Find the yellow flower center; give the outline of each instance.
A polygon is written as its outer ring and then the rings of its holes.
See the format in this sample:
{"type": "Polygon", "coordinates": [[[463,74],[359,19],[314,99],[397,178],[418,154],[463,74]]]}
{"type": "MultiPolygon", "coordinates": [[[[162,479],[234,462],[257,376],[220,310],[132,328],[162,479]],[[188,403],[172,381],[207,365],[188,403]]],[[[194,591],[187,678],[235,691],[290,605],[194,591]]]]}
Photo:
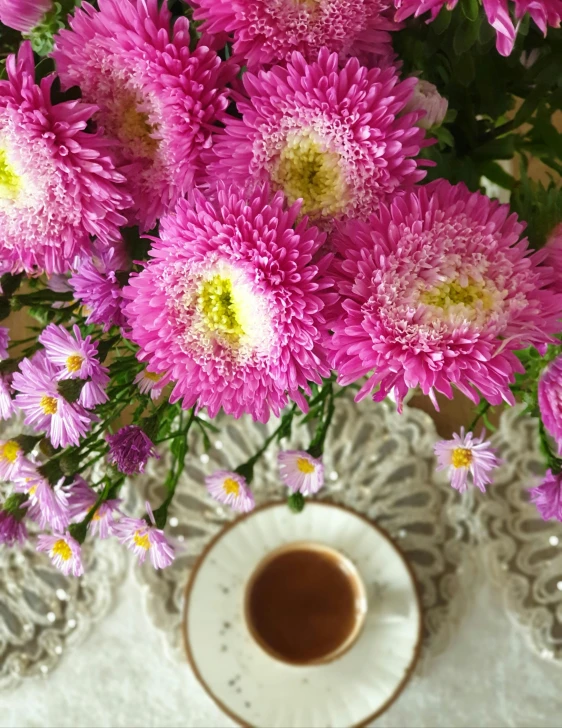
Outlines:
{"type": "Polygon", "coordinates": [[[224,493],[228,495],[233,494],[236,498],[239,494],[240,490],[240,486],[238,482],[231,478],[226,478],[223,484],[224,493]]]}
{"type": "Polygon", "coordinates": [[[465,448],[455,448],[452,452],[451,462],[454,468],[465,468],[469,467],[472,461],[472,450],[465,448]]]}
{"type": "Polygon", "coordinates": [[[69,372],[73,373],[78,372],[81,368],[85,358],[80,355],[76,354],[68,357],[66,361],[66,366],[69,372]]]}
{"type": "Polygon", "coordinates": [[[302,473],[307,474],[312,474],[315,470],[315,466],[307,458],[299,457],[296,462],[298,470],[302,473]]]}
{"type": "Polygon", "coordinates": [[[453,280],[442,283],[421,294],[421,300],[424,304],[434,306],[447,312],[451,307],[460,305],[468,308],[473,309],[480,304],[485,311],[493,306],[493,300],[484,285],[473,281],[470,278],[466,286],[462,286],[458,280],[453,280]]]}
{"type": "Polygon", "coordinates": [[[151,546],[148,535],[147,533],[141,535],[141,532],[137,530],[134,535],[133,539],[135,544],[139,547],[147,551],[149,550],[151,546]]]}
{"type": "Polygon", "coordinates": [[[55,415],[57,412],[57,401],[54,397],[45,395],[40,399],[40,406],[45,414],[50,415],[55,415]]]}
{"type": "MultiPolygon", "coordinates": [[[[28,493],[30,496],[34,496],[38,486],[36,485],[34,486],[33,486],[29,489],[28,493]]],[[[30,481],[28,480],[30,479],[26,478],[26,482],[30,481]]]]}
{"type": "Polygon", "coordinates": [[[63,561],[68,561],[72,555],[72,551],[70,547],[64,539],[60,539],[55,542],[52,548],[52,554],[55,555],[60,556],[63,561]]]}
{"type": "Polygon", "coordinates": [[[340,168],[340,156],[323,148],[309,133],[290,135],[279,159],[277,166],[272,175],[273,180],[284,192],[290,203],[302,197],[303,203],[301,212],[313,217],[335,215],[341,212],[347,204],[347,186],[340,168]]]}
{"type": "Polygon", "coordinates": [[[156,129],[149,122],[147,113],[138,109],[140,101],[136,94],[124,88],[115,89],[115,94],[112,106],[107,112],[103,120],[109,131],[118,138],[130,153],[139,156],[154,159],[159,143],[152,135],[156,129]]]}
{"type": "Polygon", "coordinates": [[[199,291],[198,304],[208,329],[212,332],[216,332],[235,342],[245,333],[240,321],[241,315],[240,307],[234,295],[232,280],[228,277],[217,274],[202,283],[199,291]]]}
{"type": "Polygon", "coordinates": [[[3,444],[5,445],[0,446],[0,458],[12,463],[16,461],[18,455],[21,450],[20,446],[15,440],[10,440],[3,444]]]}
{"type": "Polygon", "coordinates": [[[162,374],[145,371],[144,375],[146,379],[151,380],[149,381],[157,382],[161,379],[163,375],[162,374]]]}
{"type": "Polygon", "coordinates": [[[95,521],[99,521],[101,518],[101,516],[99,512],[99,509],[97,509],[92,517],[92,520],[95,521]]]}
{"type": "Polygon", "coordinates": [[[8,160],[7,153],[4,149],[0,148],[0,199],[14,200],[18,196],[22,183],[20,176],[16,173],[13,167],[8,160]]]}

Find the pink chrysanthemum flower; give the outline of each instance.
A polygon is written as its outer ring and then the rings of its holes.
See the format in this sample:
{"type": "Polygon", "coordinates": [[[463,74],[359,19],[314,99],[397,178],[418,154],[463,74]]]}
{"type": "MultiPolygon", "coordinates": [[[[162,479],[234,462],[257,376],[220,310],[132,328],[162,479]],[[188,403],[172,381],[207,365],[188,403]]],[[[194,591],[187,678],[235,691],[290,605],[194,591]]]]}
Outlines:
{"type": "Polygon", "coordinates": [[[210,495],[217,501],[231,507],[234,511],[241,512],[249,512],[255,507],[255,503],[253,494],[247,483],[246,479],[241,475],[233,471],[219,470],[210,475],[205,477],[205,481],[206,487],[210,495]]]}
{"type": "Polygon", "coordinates": [[[80,86],[83,99],[99,108],[95,117],[107,135],[116,139],[119,158],[134,198],[133,220],[145,230],[151,229],[159,218],[193,187],[195,177],[202,169],[199,157],[201,149],[209,145],[212,124],[223,116],[228,103],[225,84],[235,70],[230,64],[223,64],[217,54],[202,44],[190,52],[189,21],[184,17],[177,18],[171,30],[171,15],[166,4],[153,0],[99,0],[99,12],[88,3],[83,3],[70,20],[71,30],[62,30],[57,37],[53,56],[64,87],[80,86]]]}
{"type": "Polygon", "coordinates": [[[321,489],[324,483],[324,469],[323,464],[320,459],[315,458],[303,451],[281,451],[278,455],[278,460],[279,470],[281,478],[293,494],[299,492],[306,496],[313,495],[321,489]]]}
{"type": "Polygon", "coordinates": [[[9,356],[8,351],[8,347],[10,338],[8,329],[4,327],[0,327],[0,361],[8,357],[9,356]]]}
{"type": "Polygon", "coordinates": [[[68,532],[51,535],[39,534],[37,541],[37,550],[48,553],[54,566],[67,576],[71,574],[76,577],[82,576],[84,570],[81,558],[81,548],[79,543],[68,532]]]}
{"type": "Polygon", "coordinates": [[[484,440],[485,432],[483,432],[480,438],[474,438],[472,432],[466,433],[462,427],[459,435],[455,433],[452,440],[443,440],[436,443],[434,449],[438,462],[437,470],[448,469],[448,473],[452,487],[462,493],[467,489],[469,478],[480,491],[485,492],[486,486],[492,481],[488,474],[499,465],[499,461],[490,442],[484,440]]]}
{"type": "Polygon", "coordinates": [[[138,386],[141,393],[146,394],[150,393],[151,399],[156,400],[162,393],[164,386],[162,382],[163,375],[149,371],[147,367],[136,376],[134,381],[138,386]]]}
{"type": "Polygon", "coordinates": [[[25,271],[34,274],[43,270],[52,273],[64,272],[78,253],[90,251],[90,235],[95,235],[106,244],[119,237],[119,226],[127,221],[118,211],[130,204],[123,190],[124,177],[115,171],[108,143],[97,133],[86,133],[85,128],[95,108],[76,100],[53,104],[50,94],[55,75],[44,77],[38,86],[34,82],[34,61],[30,44],[24,41],[17,56],[9,56],[6,63],[8,79],[0,81],[0,231],[0,273],[25,271]]]}
{"type": "Polygon", "coordinates": [[[211,418],[221,409],[237,417],[248,411],[257,420],[266,421],[272,410],[277,416],[290,398],[303,408],[307,405],[301,390],[310,393],[309,384],[330,375],[321,341],[326,332],[324,309],[335,296],[325,291],[332,286],[332,280],[323,276],[331,255],[312,262],[325,237],[315,228],[309,228],[305,219],[297,223],[299,204],[285,211],[281,194],[269,201],[267,188],[258,189],[246,199],[238,189],[224,190],[219,184],[218,201],[212,204],[196,192],[193,203],[181,200],[174,215],[161,220],[160,239],[154,241],[150,254],[154,257],[140,274],[132,277],[123,295],[130,300],[125,310],[132,328],[131,338],[141,347],[140,359],[148,362],[151,371],[165,374],[162,385],[171,380],[176,382],[169,401],[173,403],[183,398],[183,408],[207,407],[211,418]]]}
{"type": "Polygon", "coordinates": [[[70,278],[70,286],[74,290],[76,299],[80,300],[88,312],[87,323],[101,324],[106,332],[113,326],[125,326],[126,320],[122,312],[123,302],[121,287],[117,278],[117,263],[115,251],[112,249],[98,257],[90,259],[83,259],[78,262],[76,271],[70,278]]]}
{"type": "Polygon", "coordinates": [[[53,6],[53,0],[0,0],[0,22],[6,26],[24,33],[29,33],[33,28],[39,24],[46,14],[53,6]]]}
{"type": "Polygon", "coordinates": [[[541,417],[545,427],[555,440],[558,447],[558,454],[562,456],[562,356],[558,356],[555,360],[548,364],[541,374],[538,384],[538,401],[540,409],[541,417]]]}
{"type": "Polygon", "coordinates": [[[436,403],[434,389],[451,398],[453,385],[476,403],[480,393],[492,404],[515,403],[510,388],[516,372],[524,371],[513,351],[532,345],[540,348],[553,340],[552,334],[561,330],[559,313],[562,308],[562,297],[545,288],[552,278],[551,270],[538,264],[542,256],[529,253],[527,241],[519,239],[523,226],[507,207],[481,194],[469,192],[464,184],[452,185],[442,180],[404,195],[365,222],[352,222],[334,241],[344,260],[337,265],[342,308],[331,323],[334,334],[329,342],[340,383],[346,385],[372,372],[358,395],[359,400],[375,389],[374,400],[383,400],[393,388],[398,407],[409,388],[418,387],[436,403]]]}
{"type": "Polygon", "coordinates": [[[197,0],[194,19],[205,21],[200,29],[211,34],[234,33],[234,52],[247,61],[248,67],[253,68],[260,65],[289,60],[293,51],[299,51],[309,60],[314,60],[323,46],[345,58],[351,55],[357,55],[363,51],[386,54],[391,39],[386,31],[399,28],[391,19],[392,0],[272,0],[197,0]]]}
{"type": "Polygon", "coordinates": [[[11,388],[8,377],[0,372],[0,420],[8,420],[16,410],[11,394],[11,388]]]}
{"type": "Polygon", "coordinates": [[[530,489],[530,499],[536,506],[543,520],[550,520],[554,519],[562,521],[562,473],[555,474],[549,469],[540,485],[530,489]]]}
{"type": "Polygon", "coordinates": [[[79,403],[69,404],[58,391],[56,379],[57,371],[41,351],[34,356],[32,361],[25,359],[20,363],[20,371],[13,373],[13,388],[18,393],[15,398],[16,405],[21,408],[25,415],[25,424],[32,426],[36,431],[47,431],[52,444],[56,448],[60,446],[78,445],[82,436],[89,430],[93,418],[79,403]]]}
{"type": "Polygon", "coordinates": [[[63,479],[56,486],[52,486],[42,477],[36,474],[35,478],[29,478],[25,484],[19,483],[16,490],[28,492],[28,516],[39,524],[40,528],[45,529],[48,525],[55,531],[62,531],[70,524],[70,512],[68,504],[68,495],[62,486],[63,479]]]}
{"type": "Polygon", "coordinates": [[[119,541],[135,554],[142,565],[145,560],[148,553],[153,567],[157,569],[164,569],[173,562],[175,555],[174,550],[161,529],[156,528],[153,513],[148,501],[146,507],[150,523],[143,519],[124,517],[115,523],[114,531],[119,541]]]}
{"type": "Polygon", "coordinates": [[[210,157],[210,176],[236,183],[246,189],[257,181],[267,181],[276,189],[282,190],[290,203],[302,198],[302,213],[331,225],[333,218],[365,218],[378,207],[379,202],[422,179],[426,173],[418,169],[414,159],[423,144],[424,132],[415,122],[422,116],[420,112],[402,113],[416,84],[415,77],[400,82],[395,67],[369,69],[360,65],[356,58],[351,58],[343,69],[339,69],[338,56],[322,48],[315,62],[308,64],[300,53],[294,53],[288,66],[242,76],[250,101],[240,100],[237,107],[243,119],[228,118],[224,132],[219,133],[210,157]]]}
{"type": "Polygon", "coordinates": [[[554,272],[554,280],[551,287],[558,293],[562,293],[562,222],[555,229],[550,236],[546,244],[545,249],[546,253],[545,264],[551,267],[554,272]]]}
{"type": "Polygon", "coordinates": [[[440,95],[435,85],[423,79],[419,79],[416,85],[412,96],[405,107],[405,111],[423,111],[424,115],[418,120],[417,124],[425,129],[441,125],[445,118],[448,108],[448,103],[447,99],[440,95]]]}

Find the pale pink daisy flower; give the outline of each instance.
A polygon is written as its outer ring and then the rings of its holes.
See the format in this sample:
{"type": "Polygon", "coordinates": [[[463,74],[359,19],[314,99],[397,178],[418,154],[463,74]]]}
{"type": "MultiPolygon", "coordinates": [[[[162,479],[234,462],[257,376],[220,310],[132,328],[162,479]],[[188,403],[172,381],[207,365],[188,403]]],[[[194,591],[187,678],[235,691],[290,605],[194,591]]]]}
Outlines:
{"type": "Polygon", "coordinates": [[[134,382],[138,385],[139,389],[142,394],[150,394],[151,399],[155,400],[158,399],[161,394],[166,383],[163,379],[164,374],[155,373],[146,368],[136,376],[134,382]]]}
{"type": "Polygon", "coordinates": [[[26,527],[23,521],[26,514],[25,501],[27,496],[17,493],[12,493],[0,507],[0,544],[4,544],[8,546],[12,546],[16,543],[23,544],[27,539],[28,535],[26,527]]]}
{"type": "Polygon", "coordinates": [[[51,100],[51,87],[55,79],[53,74],[41,79],[39,86],[34,83],[34,58],[29,42],[23,42],[16,58],[13,54],[7,57],[6,66],[8,80],[0,80],[0,257],[0,273],[24,271],[29,274],[64,272],[78,253],[88,252],[91,248],[90,235],[96,235],[105,245],[119,237],[119,227],[127,221],[119,211],[129,205],[129,200],[123,189],[124,177],[115,170],[107,141],[98,134],[84,131],[96,108],[76,100],[53,104],[51,100]]]}
{"type": "Polygon", "coordinates": [[[15,403],[23,412],[25,416],[24,422],[38,431],[47,431],[52,444],[56,448],[60,446],[78,445],[81,439],[91,427],[92,417],[79,403],[71,404],[66,401],[57,388],[57,371],[41,351],[34,355],[32,361],[26,358],[20,364],[20,370],[13,375],[13,388],[16,392],[15,403]]]}
{"type": "Polygon", "coordinates": [[[8,377],[0,372],[0,420],[7,420],[15,413],[16,409],[13,402],[11,388],[8,377]]]}
{"type": "Polygon", "coordinates": [[[8,349],[9,341],[10,340],[9,331],[6,327],[0,327],[0,361],[9,357],[8,349]]]}
{"type": "Polygon", "coordinates": [[[124,517],[115,523],[114,531],[119,541],[135,554],[142,565],[145,560],[148,553],[154,569],[164,569],[171,564],[175,556],[174,550],[161,529],[156,528],[153,513],[148,501],[146,507],[150,523],[143,519],[124,517]]]}
{"type": "Polygon", "coordinates": [[[535,504],[543,520],[545,521],[555,519],[562,522],[562,473],[554,473],[549,469],[540,485],[530,489],[530,501],[535,504]]]}
{"type": "Polygon", "coordinates": [[[28,508],[27,513],[30,518],[38,523],[42,530],[48,525],[55,531],[62,531],[70,524],[70,512],[68,502],[68,495],[63,488],[64,479],[52,487],[47,480],[38,474],[35,478],[26,479],[25,486],[22,482],[16,486],[16,490],[27,492],[28,496],[28,508]]]}
{"type": "Polygon", "coordinates": [[[448,107],[448,101],[444,97],[440,95],[435,85],[423,79],[419,79],[416,85],[412,96],[405,107],[405,111],[423,111],[424,115],[418,120],[417,124],[426,129],[441,125],[445,118],[448,107]]]}
{"type": "Polygon", "coordinates": [[[555,440],[558,448],[558,454],[562,456],[562,356],[559,356],[548,364],[541,374],[538,383],[538,400],[541,417],[545,427],[555,440]]]}
{"type": "Polygon", "coordinates": [[[134,199],[131,220],[139,223],[144,230],[152,229],[156,220],[192,189],[196,177],[203,169],[199,156],[201,149],[210,145],[212,125],[218,119],[222,119],[228,104],[228,94],[225,85],[237,70],[231,64],[224,64],[215,52],[201,43],[190,52],[189,20],[185,17],[177,18],[173,24],[167,5],[156,0],[99,0],[99,11],[85,1],[70,19],[71,30],[62,30],[57,37],[53,54],[63,87],[79,86],[84,100],[99,107],[95,117],[108,136],[117,140],[116,150],[134,199]]]}
{"type": "Polygon", "coordinates": [[[321,489],[324,483],[324,469],[322,461],[313,457],[305,451],[281,451],[278,455],[278,461],[280,476],[282,480],[293,494],[299,492],[306,496],[313,495],[321,489]]]}
{"type": "Polygon", "coordinates": [[[390,44],[389,30],[395,30],[401,27],[392,21],[391,11],[393,7],[391,0],[305,0],[301,2],[293,2],[285,0],[197,0],[193,19],[204,21],[199,30],[213,35],[226,33],[234,35],[234,53],[247,61],[247,65],[252,69],[261,65],[290,60],[292,51],[299,51],[309,60],[315,59],[323,46],[343,58],[363,52],[386,55],[390,44]]]}
{"type": "Polygon", "coordinates": [[[373,390],[376,402],[384,399],[393,389],[399,409],[408,389],[418,386],[436,405],[435,389],[451,399],[454,386],[477,404],[481,395],[494,406],[504,401],[515,404],[510,386],[523,368],[514,352],[532,345],[542,350],[561,329],[562,297],[547,289],[553,275],[549,268],[539,265],[543,254],[531,254],[526,239],[520,239],[523,226],[507,207],[479,193],[471,193],[464,184],[452,185],[443,179],[402,196],[389,206],[384,205],[367,223],[358,221],[351,223],[333,240],[343,259],[334,266],[340,294],[340,308],[330,324],[334,334],[327,345],[333,352],[332,363],[343,386],[369,375],[356,398],[361,399],[373,390]]]}
{"type": "Polygon", "coordinates": [[[76,577],[82,576],[84,572],[81,556],[81,546],[67,531],[64,533],[57,533],[52,535],[40,534],[37,540],[37,551],[43,552],[47,552],[54,566],[67,576],[71,574],[76,577]]]}
{"type": "Polygon", "coordinates": [[[113,249],[90,259],[84,258],[79,260],[75,265],[76,270],[72,275],[69,282],[71,287],[74,291],[76,299],[81,301],[87,312],[86,323],[102,324],[105,332],[114,326],[122,327],[127,323],[122,311],[124,305],[121,287],[117,275],[119,263],[117,253],[113,249]]]}
{"type": "Polygon", "coordinates": [[[254,496],[252,492],[243,476],[233,471],[219,470],[210,475],[205,477],[205,481],[206,487],[210,495],[217,501],[231,507],[234,511],[241,512],[250,512],[255,506],[254,496]]]}
{"type": "MultiPolygon", "coordinates": [[[[71,520],[78,523],[83,520],[98,500],[98,493],[88,486],[83,478],[77,477],[73,484],[65,489],[68,495],[68,503],[71,520]]],[[[114,531],[114,515],[119,513],[120,499],[110,499],[102,503],[96,510],[88,526],[89,533],[102,539],[108,538],[114,531]]]]}
{"type": "Polygon", "coordinates": [[[490,473],[499,465],[499,461],[490,442],[484,440],[485,432],[483,432],[480,438],[474,438],[472,432],[465,433],[464,428],[461,428],[460,435],[454,432],[452,440],[443,440],[436,443],[434,449],[438,463],[437,471],[447,469],[452,487],[460,492],[465,492],[470,481],[481,491],[485,493],[486,487],[491,481],[490,473]]]}
{"type": "Polygon", "coordinates": [[[53,0],[0,0],[0,22],[6,26],[24,33],[29,33],[34,27],[38,25],[53,6],[53,0]]]}
{"type": "Polygon", "coordinates": [[[324,274],[332,256],[316,256],[325,237],[299,217],[299,203],[286,210],[280,193],[270,200],[267,188],[259,188],[246,197],[237,189],[224,190],[220,184],[217,202],[210,202],[196,192],[193,202],[179,201],[175,214],[161,220],[160,239],[153,240],[152,259],[140,274],[132,276],[122,294],[129,300],[125,311],[132,329],[131,339],[141,347],[139,359],[148,363],[150,371],[164,374],[175,383],[169,402],[183,401],[183,408],[206,407],[213,418],[220,409],[237,417],[248,411],[255,420],[266,421],[272,412],[277,416],[291,398],[303,409],[308,406],[302,392],[310,393],[309,381],[318,383],[330,373],[321,339],[327,335],[323,310],[336,298],[329,291],[333,281],[324,274]]]}
{"type": "Polygon", "coordinates": [[[211,178],[219,178],[247,189],[258,181],[265,182],[284,192],[290,204],[302,198],[302,213],[330,228],[334,218],[366,218],[383,200],[394,197],[399,191],[418,182],[425,176],[415,159],[424,143],[424,131],[416,123],[422,112],[403,113],[417,80],[413,77],[400,82],[395,67],[367,69],[352,57],[341,70],[337,55],[323,48],[315,61],[308,64],[300,53],[293,53],[289,64],[256,74],[244,73],[243,81],[249,100],[241,99],[236,106],[243,119],[229,117],[225,129],[217,134],[217,140],[209,156],[211,178]]]}
{"type": "Polygon", "coordinates": [[[22,448],[16,440],[11,439],[7,440],[0,440],[0,480],[7,481],[14,481],[21,477],[32,476],[35,472],[35,466],[25,456],[22,448]]]}

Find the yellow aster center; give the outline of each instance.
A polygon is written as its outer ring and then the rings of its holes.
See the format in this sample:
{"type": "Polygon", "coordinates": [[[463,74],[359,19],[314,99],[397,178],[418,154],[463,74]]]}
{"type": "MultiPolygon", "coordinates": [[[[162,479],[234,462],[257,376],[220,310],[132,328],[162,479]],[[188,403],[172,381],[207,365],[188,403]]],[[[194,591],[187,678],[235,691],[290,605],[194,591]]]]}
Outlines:
{"type": "Polygon", "coordinates": [[[148,113],[139,110],[139,100],[135,94],[122,88],[116,91],[113,105],[104,117],[104,121],[109,130],[124,144],[128,151],[137,156],[153,159],[158,149],[158,140],[153,138],[155,127],[149,123],[148,113]]]}
{"type": "Polygon", "coordinates": [[[223,484],[224,493],[228,495],[233,494],[236,498],[240,492],[240,486],[238,482],[231,478],[226,478],[223,484]]]}
{"type": "Polygon", "coordinates": [[[137,530],[133,537],[134,543],[139,547],[147,551],[149,550],[151,546],[149,538],[147,533],[143,534],[137,530]]]}
{"type": "Polygon", "coordinates": [[[161,374],[145,371],[145,375],[144,373],[145,378],[153,382],[157,382],[162,378],[162,374],[161,374]]]}
{"type": "Polygon", "coordinates": [[[454,468],[465,468],[469,467],[472,461],[472,450],[465,448],[455,448],[452,452],[451,461],[454,468]]]}
{"type": "Polygon", "coordinates": [[[315,470],[315,466],[307,458],[299,457],[296,462],[297,468],[301,473],[306,474],[312,474],[315,470]]]}
{"type": "Polygon", "coordinates": [[[79,371],[84,361],[84,357],[80,355],[75,354],[68,357],[66,361],[66,366],[69,372],[75,373],[79,371]]]}
{"type": "Polygon", "coordinates": [[[57,401],[54,397],[50,396],[44,395],[41,399],[39,404],[44,413],[48,415],[56,415],[58,406],[57,401]]]}
{"type": "Polygon", "coordinates": [[[284,192],[290,203],[303,198],[302,213],[312,216],[336,215],[344,209],[347,203],[347,187],[340,165],[340,156],[323,148],[314,137],[308,134],[289,135],[286,145],[281,153],[277,166],[272,175],[273,180],[284,192]]]}
{"type": "Polygon", "coordinates": [[[70,547],[64,539],[60,539],[55,542],[52,548],[52,554],[59,556],[64,561],[68,561],[72,555],[72,551],[70,547]]]}
{"type": "Polygon", "coordinates": [[[453,280],[442,283],[423,293],[421,299],[424,304],[435,306],[446,311],[453,306],[462,305],[472,309],[480,302],[484,309],[489,309],[493,304],[492,298],[483,284],[477,283],[469,279],[467,286],[462,286],[458,280],[453,280]]]}
{"type": "MultiPolygon", "coordinates": [[[[34,496],[37,489],[37,486],[33,486],[28,490],[29,495],[34,496]]],[[[30,481],[28,480],[30,479],[26,478],[26,482],[30,481]]]]}
{"type": "Polygon", "coordinates": [[[198,302],[200,310],[207,326],[210,331],[219,333],[227,338],[235,341],[245,334],[240,321],[242,317],[239,304],[234,295],[232,280],[226,276],[216,274],[202,283],[199,293],[198,302]]]}
{"type": "Polygon", "coordinates": [[[16,461],[18,455],[21,450],[20,446],[16,441],[12,440],[8,440],[4,445],[0,446],[0,458],[12,463],[16,461]]]}
{"type": "Polygon", "coordinates": [[[17,196],[22,185],[21,179],[8,160],[7,153],[4,149],[0,148],[0,199],[14,200],[17,196]]]}

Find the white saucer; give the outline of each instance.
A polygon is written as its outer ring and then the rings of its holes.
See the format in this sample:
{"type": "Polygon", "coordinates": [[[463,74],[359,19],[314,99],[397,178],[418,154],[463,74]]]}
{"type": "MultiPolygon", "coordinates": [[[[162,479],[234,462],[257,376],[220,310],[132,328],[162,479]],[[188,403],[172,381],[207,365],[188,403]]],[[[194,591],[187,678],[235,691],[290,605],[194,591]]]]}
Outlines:
{"type": "Polygon", "coordinates": [[[340,728],[368,723],[385,711],[400,694],[413,671],[420,650],[422,625],[420,602],[411,570],[401,553],[385,532],[362,516],[342,507],[323,502],[309,502],[302,513],[296,515],[283,503],[268,504],[235,521],[220,532],[202,554],[192,573],[186,590],[183,629],[188,659],[199,681],[224,712],[240,724],[275,728],[325,728],[329,726],[340,728]],[[326,544],[348,557],[356,566],[367,589],[368,611],[363,630],[354,645],[338,659],[326,664],[303,667],[284,664],[267,655],[251,638],[243,616],[244,586],[264,555],[285,544],[304,540],[326,544]]]}

